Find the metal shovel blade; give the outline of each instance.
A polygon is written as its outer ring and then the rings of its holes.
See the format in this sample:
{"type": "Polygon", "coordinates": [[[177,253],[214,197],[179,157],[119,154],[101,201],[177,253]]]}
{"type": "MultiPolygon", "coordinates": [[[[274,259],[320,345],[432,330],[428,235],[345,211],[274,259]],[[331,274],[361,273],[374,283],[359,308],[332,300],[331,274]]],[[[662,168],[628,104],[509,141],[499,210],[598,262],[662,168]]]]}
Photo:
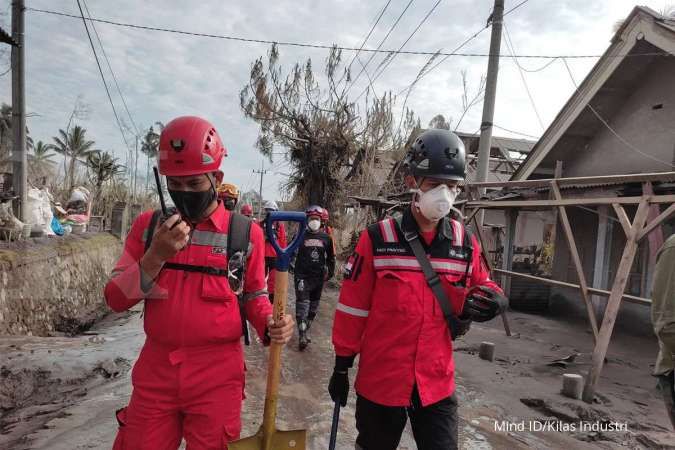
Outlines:
{"type": "Polygon", "coordinates": [[[264,442],[262,427],[256,435],[238,440],[227,445],[229,450],[306,450],[306,430],[297,430],[285,431],[275,430],[267,442],[264,442]]]}

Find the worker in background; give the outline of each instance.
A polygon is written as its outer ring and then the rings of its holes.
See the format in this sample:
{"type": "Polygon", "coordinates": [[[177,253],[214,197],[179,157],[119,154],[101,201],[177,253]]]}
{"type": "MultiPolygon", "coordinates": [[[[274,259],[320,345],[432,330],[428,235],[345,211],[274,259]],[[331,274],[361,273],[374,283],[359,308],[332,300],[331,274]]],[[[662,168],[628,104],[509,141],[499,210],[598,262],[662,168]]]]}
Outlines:
{"type": "Polygon", "coordinates": [[[348,371],[356,356],[360,356],[355,385],[357,395],[356,408],[357,448],[364,450],[396,450],[408,417],[419,450],[456,449],[458,444],[458,423],[453,352],[453,339],[467,332],[471,321],[487,321],[505,310],[507,301],[499,287],[490,279],[478,242],[460,223],[447,217],[459,192],[458,183],[465,178],[465,150],[462,141],[451,131],[435,129],[425,131],[415,139],[404,160],[406,186],[415,193],[410,207],[397,217],[385,219],[368,227],[361,235],[355,250],[344,266],[344,279],[334,319],[333,338],[336,359],[328,390],[333,401],[346,405],[349,389],[348,371]],[[433,275],[424,276],[423,266],[433,275]]]}
{"type": "Polygon", "coordinates": [[[229,211],[235,211],[236,206],[238,202],[240,193],[238,188],[236,185],[229,183],[221,183],[218,188],[218,196],[220,200],[224,203],[225,208],[229,211]]]}
{"type": "Polygon", "coordinates": [[[308,218],[307,229],[295,255],[293,266],[296,301],[296,320],[299,332],[299,350],[303,351],[311,341],[309,331],[316,316],[325,282],[334,276],[335,264],[335,256],[332,239],[326,232],[321,229],[321,220],[324,209],[320,206],[314,205],[307,208],[305,212],[308,218]]]}
{"type": "Polygon", "coordinates": [[[251,205],[249,204],[245,204],[241,206],[240,213],[246,217],[253,218],[253,209],[251,205]]]}
{"type": "Polygon", "coordinates": [[[667,411],[673,427],[675,430],[675,389],[674,374],[675,364],[674,360],[675,352],[675,235],[671,235],[659,252],[654,272],[654,276],[651,307],[652,321],[655,333],[658,339],[660,349],[655,364],[654,375],[658,377],[659,385],[663,395],[667,411]]]}
{"type": "MultiPolygon", "coordinates": [[[[265,244],[265,272],[266,276],[270,302],[273,303],[274,299],[275,279],[276,273],[275,265],[276,259],[276,252],[274,248],[267,238],[267,234],[265,234],[266,243],[265,244]]],[[[287,246],[287,239],[286,228],[282,222],[272,222],[272,234],[275,236],[279,246],[283,248],[287,246]]],[[[273,201],[265,201],[262,206],[266,216],[271,212],[279,210],[277,203],[273,201]]],[[[262,227],[265,227],[267,222],[263,219],[262,227]]]]}
{"type": "Polygon", "coordinates": [[[323,213],[321,218],[321,222],[322,228],[331,238],[333,245],[333,253],[337,255],[335,239],[333,229],[328,223],[329,221],[329,213],[327,209],[323,207],[323,213]]]}
{"type": "Polygon", "coordinates": [[[190,449],[220,449],[239,436],[241,428],[240,414],[244,387],[244,364],[242,346],[242,319],[237,297],[228,274],[230,268],[243,278],[243,297],[246,316],[264,342],[287,343],[295,326],[289,314],[279,323],[274,323],[264,280],[264,241],[260,227],[250,227],[249,241],[250,253],[242,258],[240,266],[232,267],[227,245],[233,214],[217,201],[217,186],[224,176],[219,167],[226,151],[217,132],[209,122],[197,117],[180,117],[167,124],[160,135],[159,150],[159,172],[166,177],[168,191],[179,213],[165,219],[152,210],[141,214],[134,222],[124,244],[124,250],[103,292],[107,303],[113,311],[122,312],[143,301],[146,340],[132,373],[133,392],[128,406],[117,412],[119,427],[113,450],[162,449],[178,449],[184,437],[190,449]]]}

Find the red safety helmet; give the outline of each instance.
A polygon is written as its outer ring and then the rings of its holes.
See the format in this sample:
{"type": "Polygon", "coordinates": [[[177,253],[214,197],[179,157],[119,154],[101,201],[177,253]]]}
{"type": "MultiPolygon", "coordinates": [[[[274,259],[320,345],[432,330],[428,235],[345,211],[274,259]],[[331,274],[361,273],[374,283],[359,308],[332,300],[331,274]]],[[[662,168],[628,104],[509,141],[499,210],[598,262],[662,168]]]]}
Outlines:
{"type": "Polygon", "coordinates": [[[329,219],[329,213],[327,209],[325,208],[323,208],[323,212],[321,218],[321,219],[323,222],[327,222],[329,219]]]}
{"type": "Polygon", "coordinates": [[[305,214],[309,217],[313,216],[317,216],[321,218],[323,217],[325,209],[318,205],[311,205],[305,210],[305,214]]]}
{"type": "Polygon", "coordinates": [[[159,172],[166,176],[187,176],[218,171],[223,157],[227,156],[227,152],[221,140],[212,124],[204,119],[192,116],[183,116],[170,121],[161,132],[159,146],[159,172]]]}
{"type": "Polygon", "coordinates": [[[246,216],[251,217],[253,214],[253,209],[251,205],[249,204],[243,204],[240,210],[241,214],[246,216]]]}

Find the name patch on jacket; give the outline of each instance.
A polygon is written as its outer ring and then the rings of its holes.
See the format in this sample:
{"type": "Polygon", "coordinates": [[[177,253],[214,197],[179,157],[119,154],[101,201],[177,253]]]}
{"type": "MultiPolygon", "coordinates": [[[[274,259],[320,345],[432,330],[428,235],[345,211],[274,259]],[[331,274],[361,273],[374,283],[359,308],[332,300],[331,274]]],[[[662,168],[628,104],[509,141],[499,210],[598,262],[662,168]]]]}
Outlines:
{"type": "Polygon", "coordinates": [[[304,241],[304,246],[307,247],[319,247],[323,248],[324,246],[324,242],[320,239],[308,239],[304,241]]]}

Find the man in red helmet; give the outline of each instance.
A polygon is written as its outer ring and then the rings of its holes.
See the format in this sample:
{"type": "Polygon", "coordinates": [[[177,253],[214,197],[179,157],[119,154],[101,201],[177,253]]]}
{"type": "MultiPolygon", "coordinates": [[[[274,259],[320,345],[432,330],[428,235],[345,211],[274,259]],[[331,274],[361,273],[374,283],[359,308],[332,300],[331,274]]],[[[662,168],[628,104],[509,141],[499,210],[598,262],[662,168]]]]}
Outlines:
{"type": "Polygon", "coordinates": [[[333,253],[337,255],[337,253],[333,229],[328,223],[329,219],[329,213],[327,209],[323,207],[323,212],[321,216],[321,224],[324,231],[328,234],[332,241],[333,249],[333,253]]]}
{"type": "Polygon", "coordinates": [[[159,170],[167,179],[167,188],[179,213],[162,220],[151,211],[142,214],[136,219],[126,240],[124,250],[105,289],[106,302],[115,311],[124,311],[144,300],[144,325],[146,340],[132,373],[133,391],[129,405],[117,413],[119,428],[113,450],[161,449],[177,449],[184,437],[190,449],[224,449],[229,441],[237,439],[241,430],[240,413],[244,387],[244,363],[241,343],[242,321],[238,300],[227,274],[236,254],[242,259],[238,272],[243,275],[243,308],[248,319],[264,342],[287,343],[293,331],[293,319],[287,315],[279,324],[273,322],[264,279],[264,241],[261,229],[255,225],[249,229],[250,252],[244,257],[240,251],[230,258],[227,239],[235,216],[217,201],[217,186],[224,176],[219,168],[226,150],[211,123],[196,117],[180,117],[167,124],[160,137],[159,150],[159,170]]]}
{"type": "Polygon", "coordinates": [[[253,210],[251,205],[249,204],[245,204],[241,206],[240,212],[241,214],[250,218],[254,217],[253,216],[253,210]]]}

